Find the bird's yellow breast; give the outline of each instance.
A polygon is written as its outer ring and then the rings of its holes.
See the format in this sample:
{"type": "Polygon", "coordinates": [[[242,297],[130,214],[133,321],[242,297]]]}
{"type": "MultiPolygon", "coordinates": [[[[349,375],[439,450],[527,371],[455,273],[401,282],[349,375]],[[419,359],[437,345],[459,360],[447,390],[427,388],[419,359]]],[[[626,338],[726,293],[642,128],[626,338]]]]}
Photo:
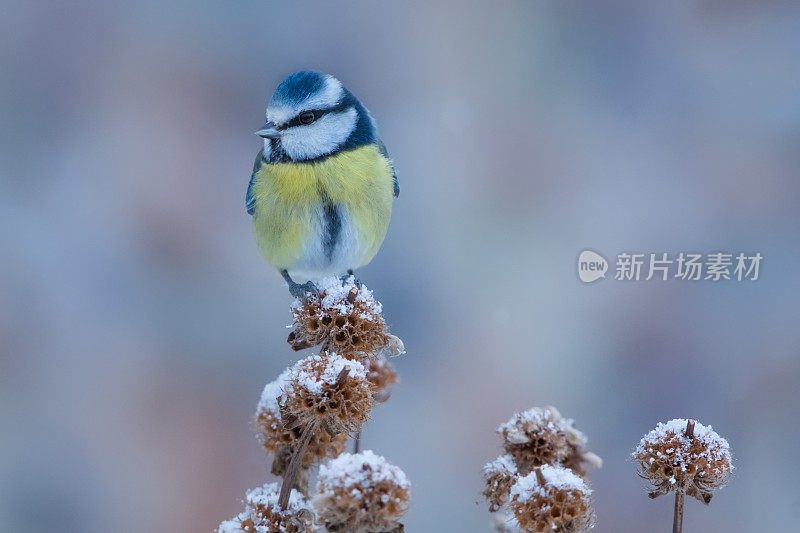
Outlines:
{"type": "Polygon", "coordinates": [[[317,162],[306,163],[298,162],[263,164],[256,175],[254,186],[255,210],[253,218],[257,242],[266,259],[278,269],[301,268],[300,262],[322,260],[317,257],[305,257],[317,253],[310,244],[320,237],[317,233],[322,231],[314,216],[323,204],[340,206],[349,218],[346,222],[353,226],[342,231],[340,237],[358,239],[353,252],[352,264],[344,268],[356,268],[369,262],[377,252],[386,234],[392,209],[393,187],[392,169],[389,162],[375,145],[367,145],[330,156],[317,162]]]}

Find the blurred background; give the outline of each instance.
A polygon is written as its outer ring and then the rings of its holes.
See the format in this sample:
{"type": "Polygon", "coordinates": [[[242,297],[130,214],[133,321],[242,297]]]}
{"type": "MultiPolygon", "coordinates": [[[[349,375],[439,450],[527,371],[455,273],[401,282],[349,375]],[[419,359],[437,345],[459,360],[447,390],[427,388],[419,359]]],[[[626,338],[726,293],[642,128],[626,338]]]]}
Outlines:
{"type": "Polygon", "coordinates": [[[365,445],[404,468],[414,486],[407,531],[488,532],[490,518],[482,498],[481,466],[501,452],[495,427],[521,408],[551,404],[576,421],[606,465],[592,474],[600,532],[669,531],[672,500],[649,501],[628,452],[658,421],[694,416],[731,440],[737,467],[735,478],[707,509],[689,501],[685,526],[691,531],[791,531],[800,517],[796,472],[800,370],[797,298],[800,293],[800,7],[796,3],[732,2],[373,3],[238,2],[65,2],[1,0],[0,44],[0,525],[8,532],[208,532],[240,510],[245,490],[265,482],[270,461],[255,439],[250,422],[263,385],[300,356],[285,343],[289,296],[281,279],[259,256],[243,201],[267,101],[276,84],[291,71],[308,68],[334,73],[373,111],[398,169],[402,190],[382,252],[359,276],[384,304],[386,317],[409,351],[395,362],[402,377],[390,402],[377,408],[364,434],[365,445]],[[575,258],[587,246],[613,260],[618,252],[761,252],[764,259],[758,282],[578,282],[575,258]]]}

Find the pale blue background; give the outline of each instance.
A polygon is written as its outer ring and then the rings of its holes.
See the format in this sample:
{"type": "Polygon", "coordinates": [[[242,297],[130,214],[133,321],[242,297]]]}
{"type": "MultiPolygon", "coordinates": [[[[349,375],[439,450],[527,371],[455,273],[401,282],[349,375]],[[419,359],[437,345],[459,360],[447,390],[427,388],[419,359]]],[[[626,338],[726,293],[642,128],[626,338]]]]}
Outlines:
{"type": "Polygon", "coordinates": [[[689,502],[686,531],[792,531],[800,518],[797,467],[800,373],[798,311],[800,244],[800,6],[791,3],[737,2],[272,3],[264,2],[63,2],[2,0],[0,23],[0,496],[0,530],[12,532],[208,532],[239,510],[244,491],[266,480],[267,459],[252,435],[250,420],[262,386],[297,357],[285,342],[289,298],[284,285],[258,255],[243,200],[266,102],[274,86],[292,69],[315,68],[336,74],[374,113],[398,168],[403,189],[383,251],[360,275],[384,303],[387,318],[409,351],[397,364],[403,379],[390,403],[377,409],[365,433],[365,444],[404,468],[414,485],[408,532],[488,532],[489,517],[481,497],[480,467],[500,452],[494,428],[515,410],[551,403],[576,420],[607,465],[593,474],[600,532],[669,531],[671,501],[649,501],[627,455],[640,436],[662,419],[691,416],[711,424],[732,442],[738,468],[732,484],[708,508],[689,502]],[[766,257],[757,283],[579,283],[574,267],[578,253],[587,246],[602,252],[759,251],[766,257]]]}

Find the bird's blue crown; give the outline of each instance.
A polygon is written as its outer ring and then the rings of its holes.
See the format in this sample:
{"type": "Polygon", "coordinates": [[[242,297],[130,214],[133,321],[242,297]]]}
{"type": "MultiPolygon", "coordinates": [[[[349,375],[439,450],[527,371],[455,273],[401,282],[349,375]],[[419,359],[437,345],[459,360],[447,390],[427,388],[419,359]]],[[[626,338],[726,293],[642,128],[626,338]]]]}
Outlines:
{"type": "Polygon", "coordinates": [[[272,106],[284,106],[298,108],[307,100],[313,96],[320,94],[326,86],[326,75],[315,71],[299,71],[291,74],[278,85],[272,97],[270,104],[272,106]]]}
{"type": "Polygon", "coordinates": [[[369,144],[380,144],[375,123],[367,110],[356,97],[332,76],[308,70],[292,73],[279,84],[271,98],[267,111],[267,119],[276,124],[278,129],[293,134],[295,139],[284,137],[265,144],[264,157],[272,161],[311,161],[324,158],[344,150],[352,149],[369,144]],[[314,111],[315,123],[304,126],[298,123],[301,113],[314,111]],[[293,154],[292,141],[302,149],[302,154],[293,154]],[[320,146],[319,150],[310,150],[316,145],[320,146]],[[323,130],[324,123],[328,129],[323,130]]]}

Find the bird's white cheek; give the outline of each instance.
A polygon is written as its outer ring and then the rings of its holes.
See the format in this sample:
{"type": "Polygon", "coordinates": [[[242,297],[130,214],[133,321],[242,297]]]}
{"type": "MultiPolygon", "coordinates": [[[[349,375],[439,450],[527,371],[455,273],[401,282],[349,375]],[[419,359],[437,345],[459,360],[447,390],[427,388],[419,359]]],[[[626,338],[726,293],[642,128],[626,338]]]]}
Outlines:
{"type": "Polygon", "coordinates": [[[284,131],[281,137],[281,146],[291,159],[296,160],[311,159],[329,154],[346,141],[355,128],[357,117],[355,109],[351,108],[341,113],[330,113],[323,116],[318,120],[310,125],[293,127],[284,131]]]}

